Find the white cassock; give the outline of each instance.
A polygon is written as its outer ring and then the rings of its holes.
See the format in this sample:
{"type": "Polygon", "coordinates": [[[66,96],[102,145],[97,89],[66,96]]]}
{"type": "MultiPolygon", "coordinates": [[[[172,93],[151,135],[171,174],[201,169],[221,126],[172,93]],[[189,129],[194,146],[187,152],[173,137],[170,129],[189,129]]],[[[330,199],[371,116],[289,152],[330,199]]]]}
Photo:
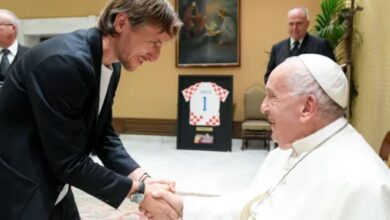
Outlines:
{"type": "Polygon", "coordinates": [[[237,220],[241,219],[250,220],[254,219],[259,220],[390,220],[390,171],[361,135],[343,118],[340,118],[322,129],[294,143],[291,149],[287,150],[275,149],[269,154],[254,180],[252,186],[243,192],[214,198],[184,198],[183,220],[237,220]]]}

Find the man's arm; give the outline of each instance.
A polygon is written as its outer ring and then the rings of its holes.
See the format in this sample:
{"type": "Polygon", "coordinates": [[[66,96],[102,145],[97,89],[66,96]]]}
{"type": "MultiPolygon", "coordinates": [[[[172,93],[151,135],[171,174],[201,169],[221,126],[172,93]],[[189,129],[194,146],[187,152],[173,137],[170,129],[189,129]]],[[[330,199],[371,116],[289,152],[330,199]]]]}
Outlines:
{"type": "Polygon", "coordinates": [[[98,138],[98,143],[93,147],[99,159],[103,162],[104,166],[109,168],[114,171],[124,176],[127,176],[135,170],[140,167],[136,161],[129,155],[124,147],[122,142],[112,126],[112,108],[118,83],[119,83],[120,77],[121,66],[118,64],[112,64],[113,72],[109,87],[108,87],[105,101],[101,110],[99,114],[97,125],[98,138]]]}
{"type": "MultiPolygon", "coordinates": [[[[213,197],[182,197],[179,195],[166,191],[157,191],[152,193],[153,198],[157,200],[165,200],[184,220],[221,220],[219,219],[228,220],[235,220],[240,219],[242,213],[247,204],[258,194],[250,190],[246,190],[239,192],[223,196],[213,197]]],[[[149,207],[146,203],[140,205],[148,211],[153,218],[149,218],[151,219],[171,219],[166,217],[159,207],[149,207]]]]}
{"type": "Polygon", "coordinates": [[[129,192],[132,186],[132,180],[127,177],[116,173],[93,162],[87,153],[87,147],[92,136],[88,127],[88,121],[96,119],[90,115],[91,103],[91,96],[94,90],[95,82],[95,76],[85,64],[78,57],[73,54],[64,55],[58,56],[52,56],[43,61],[30,73],[28,81],[26,83],[26,89],[29,95],[43,148],[43,152],[52,171],[56,178],[63,184],[68,183],[77,187],[98,198],[114,207],[118,207],[129,192]]]}

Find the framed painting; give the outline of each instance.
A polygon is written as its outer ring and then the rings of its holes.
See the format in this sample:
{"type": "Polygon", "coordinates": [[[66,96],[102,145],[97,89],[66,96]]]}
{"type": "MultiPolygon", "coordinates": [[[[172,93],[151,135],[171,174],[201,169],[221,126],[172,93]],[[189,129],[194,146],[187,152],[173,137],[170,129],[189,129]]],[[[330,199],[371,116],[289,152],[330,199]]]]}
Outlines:
{"type": "Polygon", "coordinates": [[[178,105],[177,136],[177,149],[183,149],[217,151],[231,151],[232,141],[232,114],[233,80],[233,76],[229,75],[179,75],[178,105]]]}
{"type": "Polygon", "coordinates": [[[211,66],[240,66],[240,28],[239,11],[240,0],[176,0],[176,5],[179,16],[183,23],[183,26],[178,37],[176,49],[176,64],[178,67],[211,66]]]}

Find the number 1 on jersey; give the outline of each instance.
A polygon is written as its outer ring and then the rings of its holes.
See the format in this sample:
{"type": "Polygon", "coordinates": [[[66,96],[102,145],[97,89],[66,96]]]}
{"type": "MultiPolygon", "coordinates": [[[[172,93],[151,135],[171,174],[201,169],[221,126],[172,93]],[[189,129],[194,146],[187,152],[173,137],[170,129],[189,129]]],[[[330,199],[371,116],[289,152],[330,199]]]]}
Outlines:
{"type": "Polygon", "coordinates": [[[206,106],[207,102],[206,104],[207,100],[206,99],[208,98],[204,97],[203,98],[203,111],[206,112],[207,111],[206,106]]]}

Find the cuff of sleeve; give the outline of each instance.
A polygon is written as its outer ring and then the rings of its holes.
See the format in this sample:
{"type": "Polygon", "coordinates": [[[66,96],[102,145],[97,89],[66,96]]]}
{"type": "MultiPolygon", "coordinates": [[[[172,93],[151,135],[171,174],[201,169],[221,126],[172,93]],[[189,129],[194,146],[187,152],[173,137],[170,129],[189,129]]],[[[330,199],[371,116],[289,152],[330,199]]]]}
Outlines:
{"type": "Polygon", "coordinates": [[[127,197],[129,193],[132,186],[133,182],[132,180],[124,176],[118,175],[118,178],[115,188],[112,193],[108,199],[109,200],[102,200],[111,206],[117,209],[127,197]]]}

